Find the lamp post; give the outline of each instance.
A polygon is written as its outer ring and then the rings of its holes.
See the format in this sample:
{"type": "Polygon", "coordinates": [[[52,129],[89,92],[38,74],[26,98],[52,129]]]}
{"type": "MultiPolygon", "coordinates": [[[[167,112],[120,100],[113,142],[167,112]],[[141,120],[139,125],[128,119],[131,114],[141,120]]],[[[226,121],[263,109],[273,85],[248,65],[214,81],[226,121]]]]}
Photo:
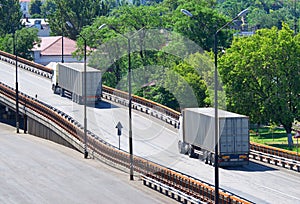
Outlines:
{"type": "Polygon", "coordinates": [[[297,7],[296,8],[297,4],[296,5],[297,1],[298,0],[294,0],[294,33],[296,36],[297,32],[297,17],[296,13],[297,7]]]}
{"type": "Polygon", "coordinates": [[[127,39],[128,47],[127,51],[128,59],[128,89],[129,105],[128,103],[129,109],[129,145],[130,163],[130,180],[134,180],[133,175],[133,153],[132,134],[132,95],[131,76],[131,54],[130,56],[131,48],[131,42],[130,37],[127,36],[122,34],[112,27],[109,27],[112,29],[116,32],[123,36],[123,37],[127,39]]]}
{"type": "Polygon", "coordinates": [[[13,36],[13,52],[15,56],[15,66],[16,74],[15,72],[16,81],[15,86],[16,94],[15,98],[16,102],[16,132],[19,133],[19,99],[18,92],[19,94],[18,87],[18,61],[16,45],[17,44],[16,39],[17,41],[16,36],[16,31],[14,31],[13,36]]]}
{"type": "MultiPolygon", "coordinates": [[[[18,92],[19,94],[18,87],[18,60],[16,46],[17,46],[16,31],[16,25],[13,29],[13,53],[15,56],[15,68],[16,72],[15,75],[16,79],[15,86],[16,94],[15,98],[16,102],[16,132],[19,133],[19,99],[18,92]]],[[[0,8],[2,9],[4,7],[3,4],[0,3],[0,8]]]]}
{"type": "Polygon", "coordinates": [[[62,31],[62,52],[61,59],[61,63],[64,63],[64,36],[63,23],[62,25],[62,29],[61,27],[62,31]]]}
{"type": "MultiPolygon", "coordinates": [[[[83,81],[84,87],[84,123],[84,158],[86,159],[88,158],[87,143],[87,96],[86,98],[87,92],[87,82],[86,77],[87,73],[86,69],[87,59],[87,41],[86,37],[85,37],[80,34],[79,35],[84,41],[84,78],[83,76],[84,83],[83,81]]],[[[67,21],[66,23],[70,28],[74,28],[73,24],[71,22],[67,21]]],[[[99,30],[103,28],[105,26],[101,26],[97,29],[99,30]]]]}
{"type": "MultiPolygon", "coordinates": [[[[87,104],[86,97],[87,90],[86,83],[86,53],[87,45],[86,38],[79,34],[79,35],[84,41],[84,75],[83,79],[84,89],[84,122],[84,158],[86,159],[88,158],[87,143],[87,112],[86,108],[87,104]]],[[[74,28],[73,24],[70,22],[68,21],[66,22],[69,27],[74,28]]]]}
{"type": "MultiPolygon", "coordinates": [[[[248,9],[244,9],[246,10],[241,11],[238,15],[218,29],[217,30],[214,35],[214,66],[215,64],[214,73],[214,83],[215,81],[214,90],[214,95],[215,95],[214,99],[214,103],[215,107],[214,108],[215,112],[214,115],[215,119],[214,123],[215,135],[214,133],[215,147],[214,163],[215,181],[215,203],[218,204],[219,202],[219,165],[218,161],[219,157],[219,147],[218,143],[219,137],[219,128],[218,107],[218,84],[219,84],[218,80],[217,59],[218,52],[217,47],[217,36],[220,31],[231,23],[238,18],[245,15],[248,11],[248,9]]],[[[186,15],[190,17],[193,17],[192,13],[185,9],[181,9],[181,12],[186,15]]]]}
{"type": "MultiPolygon", "coordinates": [[[[134,180],[133,175],[133,151],[132,127],[132,94],[131,75],[131,54],[130,56],[131,50],[131,38],[136,34],[134,34],[131,36],[127,36],[123,34],[118,31],[112,26],[108,26],[108,27],[116,32],[126,39],[127,39],[128,47],[127,51],[128,59],[128,87],[129,85],[128,91],[129,105],[128,103],[129,109],[129,145],[130,163],[130,180],[134,180]]],[[[103,27],[107,25],[106,24],[104,24],[99,27],[103,27]]],[[[137,33],[141,30],[144,28],[141,28],[141,29],[137,31],[137,33]]]]}

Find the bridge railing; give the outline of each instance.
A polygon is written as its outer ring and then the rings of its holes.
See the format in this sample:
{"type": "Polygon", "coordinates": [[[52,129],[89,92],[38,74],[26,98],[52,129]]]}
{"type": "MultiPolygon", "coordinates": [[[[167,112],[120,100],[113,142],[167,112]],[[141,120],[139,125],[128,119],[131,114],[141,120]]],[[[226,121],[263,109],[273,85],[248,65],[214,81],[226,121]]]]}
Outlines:
{"type": "MultiPolygon", "coordinates": [[[[150,161],[134,155],[134,169],[135,171],[154,179],[162,183],[166,183],[167,185],[186,193],[189,194],[198,199],[212,204],[214,197],[214,187],[188,176],[154,163],[150,161]]],[[[54,122],[62,128],[67,131],[75,138],[79,140],[83,143],[84,139],[83,128],[76,120],[51,106],[39,101],[36,99],[21,93],[19,95],[19,104],[26,105],[26,109],[30,109],[54,122]]],[[[96,135],[89,131],[87,132],[89,148],[98,154],[116,164],[129,168],[130,162],[130,155],[126,152],[119,150],[115,147],[101,140],[95,140],[96,135]]],[[[220,203],[251,203],[231,194],[226,192],[220,191],[220,203]]],[[[15,99],[15,90],[1,83],[0,84],[0,94],[11,99],[15,99]]]]}
{"type": "MultiPolygon", "coordinates": [[[[20,57],[17,58],[18,63],[18,67],[22,68],[26,70],[30,71],[43,76],[47,78],[51,78],[52,76],[52,69],[42,65],[25,59],[20,57]]],[[[16,61],[16,56],[9,53],[4,52],[0,50],[0,60],[11,64],[15,65],[16,61]]]]}
{"type": "MultiPolygon", "coordinates": [[[[133,101],[132,105],[134,109],[138,109],[146,113],[156,117],[172,125],[177,128],[179,127],[179,117],[180,113],[174,110],[160,104],[138,96],[133,95],[132,97],[133,101]]],[[[252,142],[250,142],[250,147],[252,150],[261,151],[261,152],[271,154],[275,156],[280,156],[288,159],[292,159],[300,162],[299,156],[294,152],[273,147],[252,142]]],[[[52,69],[47,67],[22,58],[18,57],[18,61],[21,62],[19,66],[48,78],[52,78],[52,69]]],[[[128,106],[128,93],[103,85],[103,97],[105,98],[119,103],[128,106]]],[[[15,56],[5,52],[0,51],[0,59],[9,62],[7,63],[15,64],[15,56]]]]}

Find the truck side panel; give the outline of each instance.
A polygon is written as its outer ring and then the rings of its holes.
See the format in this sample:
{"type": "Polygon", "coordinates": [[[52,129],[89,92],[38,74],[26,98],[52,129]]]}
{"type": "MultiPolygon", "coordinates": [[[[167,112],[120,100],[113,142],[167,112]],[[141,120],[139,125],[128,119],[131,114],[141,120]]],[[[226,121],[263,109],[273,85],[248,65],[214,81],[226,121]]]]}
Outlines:
{"type": "Polygon", "coordinates": [[[59,64],[59,70],[58,68],[59,73],[58,76],[59,86],[64,89],[72,93],[74,93],[80,96],[84,95],[83,94],[82,89],[82,79],[83,75],[82,72],[78,71],[61,64],[59,64]]]}
{"type": "Polygon", "coordinates": [[[188,110],[184,110],[183,114],[184,134],[184,138],[183,136],[184,141],[188,143],[205,149],[211,151],[213,151],[215,142],[214,141],[214,118],[188,110]]]}
{"type": "MultiPolygon", "coordinates": [[[[58,86],[72,94],[71,98],[72,97],[77,98],[80,104],[84,98],[84,92],[85,94],[84,85],[84,80],[83,82],[85,71],[84,73],[84,68],[83,64],[77,63],[63,63],[65,64],[58,63],[58,86]]],[[[87,102],[94,102],[100,99],[102,86],[101,83],[101,71],[97,70],[87,66],[86,77],[86,86],[87,84],[86,90],[87,102]]]]}

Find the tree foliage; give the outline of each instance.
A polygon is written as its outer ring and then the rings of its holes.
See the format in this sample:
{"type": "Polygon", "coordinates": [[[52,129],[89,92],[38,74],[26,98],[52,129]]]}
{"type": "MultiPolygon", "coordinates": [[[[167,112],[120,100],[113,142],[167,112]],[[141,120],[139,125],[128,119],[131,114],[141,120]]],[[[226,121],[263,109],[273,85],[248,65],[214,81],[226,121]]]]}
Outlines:
{"type": "MultiPolygon", "coordinates": [[[[116,6],[116,1],[110,0],[103,1],[101,0],[87,0],[83,1],[79,0],[71,0],[73,1],[65,0],[47,0],[48,5],[56,8],[47,12],[47,17],[53,34],[57,35],[61,35],[63,31],[65,35],[70,37],[72,39],[76,39],[78,34],[80,33],[83,27],[91,25],[96,17],[100,16],[104,16],[108,14],[112,8],[116,6]],[[66,22],[69,22],[74,26],[72,27],[67,26],[66,22]]],[[[45,11],[42,12],[45,13],[45,11]]]]}
{"type": "Polygon", "coordinates": [[[250,12],[247,16],[246,21],[249,30],[254,30],[262,28],[271,28],[275,26],[280,29],[283,22],[287,23],[291,28],[298,27],[299,23],[298,21],[299,15],[299,3],[294,0],[283,0],[279,1],[275,0],[231,0],[221,1],[219,0],[217,6],[218,10],[222,13],[232,18],[239,12],[249,7],[250,12]]]}
{"type": "MultiPolygon", "coordinates": [[[[266,123],[272,121],[283,125],[290,137],[292,123],[295,118],[299,118],[300,86],[300,82],[299,78],[300,68],[298,64],[300,58],[299,45],[300,47],[299,35],[294,36],[293,31],[289,28],[287,24],[283,24],[282,30],[275,28],[258,30],[253,36],[249,37],[235,38],[233,44],[219,60],[219,68],[226,88],[228,107],[231,110],[249,115],[252,121],[266,123]]],[[[288,142],[291,143],[291,137],[288,142]]]]}
{"type": "MultiPolygon", "coordinates": [[[[40,41],[37,35],[38,31],[36,28],[24,28],[15,32],[16,48],[16,52],[18,56],[29,60],[32,60],[31,50],[34,46],[34,45],[39,43],[40,41]]],[[[0,38],[0,50],[2,50],[9,53],[14,54],[13,50],[13,34],[7,34],[2,38],[0,38]]]]}
{"type": "Polygon", "coordinates": [[[29,8],[29,12],[31,16],[31,18],[40,18],[41,16],[41,8],[42,4],[41,0],[33,0],[35,1],[31,1],[30,4],[29,8]]]}
{"type": "Polygon", "coordinates": [[[21,24],[22,13],[20,9],[20,5],[18,0],[3,0],[0,4],[0,44],[0,50],[2,50],[14,54],[13,43],[15,37],[16,52],[19,56],[28,59],[32,59],[31,54],[31,49],[33,48],[34,44],[39,42],[37,35],[38,30],[34,29],[25,29],[21,24]]]}
{"type": "Polygon", "coordinates": [[[17,0],[2,0],[0,4],[0,36],[3,36],[7,34],[11,34],[18,30],[22,27],[21,24],[22,13],[20,7],[19,1],[17,0]]]}

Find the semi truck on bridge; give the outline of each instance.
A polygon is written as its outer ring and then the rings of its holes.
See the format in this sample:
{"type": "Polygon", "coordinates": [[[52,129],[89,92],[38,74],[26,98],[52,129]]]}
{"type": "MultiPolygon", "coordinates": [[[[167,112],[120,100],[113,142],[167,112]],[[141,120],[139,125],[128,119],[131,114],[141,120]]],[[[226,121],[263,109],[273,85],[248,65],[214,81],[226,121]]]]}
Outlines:
{"type": "MultiPolygon", "coordinates": [[[[67,96],[72,99],[75,103],[83,104],[85,95],[84,94],[84,67],[83,63],[53,63],[49,66],[53,68],[52,83],[52,89],[55,94],[59,94],[62,96],[67,96]]],[[[101,98],[102,85],[101,80],[101,74],[100,70],[95,69],[91,67],[87,66],[86,69],[86,95],[87,103],[93,103],[98,102],[101,98]]]]}
{"type": "MultiPolygon", "coordinates": [[[[188,154],[191,158],[195,157],[205,161],[205,163],[214,164],[215,156],[215,130],[214,126],[215,120],[215,108],[187,108],[182,111],[180,118],[179,139],[180,137],[178,144],[179,152],[183,154],[188,154]]],[[[249,150],[250,146],[249,137],[249,120],[247,116],[242,115],[222,110],[218,110],[219,126],[218,154],[218,162],[219,166],[234,166],[247,165],[249,162],[249,150]]]]}

